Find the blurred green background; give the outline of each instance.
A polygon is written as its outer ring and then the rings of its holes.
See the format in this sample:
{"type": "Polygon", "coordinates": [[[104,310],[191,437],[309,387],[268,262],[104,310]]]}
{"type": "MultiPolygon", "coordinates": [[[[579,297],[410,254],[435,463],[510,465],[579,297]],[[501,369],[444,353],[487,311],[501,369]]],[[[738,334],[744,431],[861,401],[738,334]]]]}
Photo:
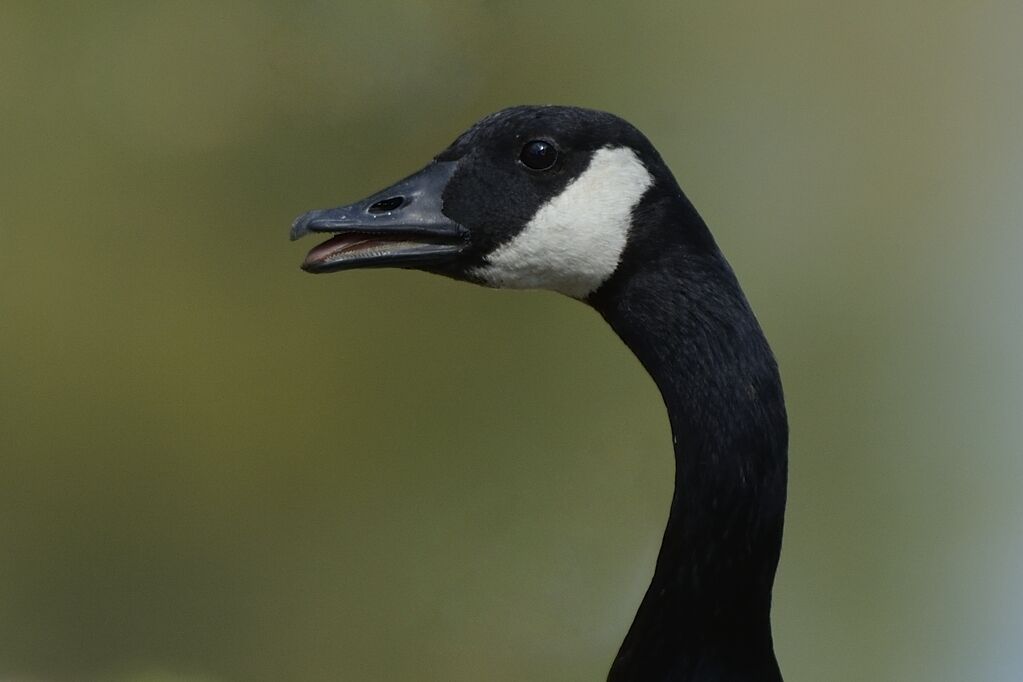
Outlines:
{"type": "Polygon", "coordinates": [[[479,116],[514,103],[570,103],[610,110],[631,120],[657,144],[733,263],[782,363],[792,426],[790,502],[774,612],[777,651],[788,680],[1018,680],[1023,678],[1023,360],[1020,355],[1023,236],[1023,6],[1019,2],[841,3],[253,2],[2,3],[0,17],[0,679],[13,681],[602,680],[649,579],[671,495],[671,441],[660,398],[638,364],[593,311],[556,294],[490,291],[416,273],[382,270],[311,278],[297,268],[310,243],[288,244],[289,221],[304,210],[355,200],[417,169],[479,116]]]}

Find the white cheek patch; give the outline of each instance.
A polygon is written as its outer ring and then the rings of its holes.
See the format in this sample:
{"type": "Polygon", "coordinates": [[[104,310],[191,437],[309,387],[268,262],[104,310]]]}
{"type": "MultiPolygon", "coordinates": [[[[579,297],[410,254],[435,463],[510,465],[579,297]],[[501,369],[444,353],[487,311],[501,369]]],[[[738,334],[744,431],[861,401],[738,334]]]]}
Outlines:
{"type": "Polygon", "coordinates": [[[558,195],[540,207],[528,224],[509,242],[499,247],[487,257],[487,265],[477,268],[473,274],[492,286],[510,288],[540,288],[552,290],[583,299],[610,277],[618,266],[628,238],[632,211],[654,180],[633,150],[626,147],[608,148],[595,151],[587,169],[558,195]]]}

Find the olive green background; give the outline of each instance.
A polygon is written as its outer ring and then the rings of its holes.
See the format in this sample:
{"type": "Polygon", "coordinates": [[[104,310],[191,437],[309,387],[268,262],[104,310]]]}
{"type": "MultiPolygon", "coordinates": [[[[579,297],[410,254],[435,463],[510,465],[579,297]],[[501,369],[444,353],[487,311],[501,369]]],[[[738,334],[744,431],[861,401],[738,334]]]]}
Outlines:
{"type": "Polygon", "coordinates": [[[788,521],[773,613],[777,651],[788,680],[1018,680],[1023,678],[1023,360],[1020,355],[1023,236],[1023,5],[1018,2],[719,3],[503,2],[3,2],[0,14],[0,677],[4,681],[227,682],[297,680],[602,680],[649,579],[671,493],[671,444],[666,417],[652,382],[594,312],[549,292],[494,292],[417,273],[379,270],[312,278],[297,267],[312,241],[288,244],[289,221],[303,211],[358,199],[415,170],[482,114],[516,103],[571,103],[614,111],[648,133],[716,234],[762,321],[783,369],[792,428],[788,521]]]}

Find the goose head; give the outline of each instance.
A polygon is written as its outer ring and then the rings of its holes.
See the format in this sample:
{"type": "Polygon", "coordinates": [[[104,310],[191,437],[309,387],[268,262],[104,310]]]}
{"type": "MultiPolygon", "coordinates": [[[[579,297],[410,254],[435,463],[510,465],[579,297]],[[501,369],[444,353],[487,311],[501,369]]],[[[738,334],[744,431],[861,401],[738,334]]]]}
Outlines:
{"type": "Polygon", "coordinates": [[[525,106],[506,109],[486,117],[456,139],[423,169],[361,201],[335,208],[310,211],[292,223],[292,240],[314,232],[334,235],[308,252],[302,267],[313,274],[358,268],[391,267],[418,269],[492,287],[552,290],[584,301],[617,273],[624,260],[642,261],[669,244],[698,249],[708,238],[703,229],[681,230],[668,214],[688,205],[672,175],[650,142],[634,126],[609,113],[565,106],[525,106]]]}

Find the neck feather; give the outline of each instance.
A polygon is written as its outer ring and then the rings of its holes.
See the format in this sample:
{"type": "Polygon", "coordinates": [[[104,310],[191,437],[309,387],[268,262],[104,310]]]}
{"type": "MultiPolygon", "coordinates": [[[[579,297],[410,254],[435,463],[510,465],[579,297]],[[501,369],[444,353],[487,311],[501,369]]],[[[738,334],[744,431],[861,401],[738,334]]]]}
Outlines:
{"type": "Polygon", "coordinates": [[[676,459],[675,492],[653,580],[609,675],[609,680],[781,680],[772,647],[769,613],[772,587],[781,545],[787,469],[787,425],[779,376],[774,358],[732,272],[706,232],[700,250],[678,244],[632,256],[643,267],[620,272],[590,299],[652,376],[662,395],[669,414],[676,459]]]}

